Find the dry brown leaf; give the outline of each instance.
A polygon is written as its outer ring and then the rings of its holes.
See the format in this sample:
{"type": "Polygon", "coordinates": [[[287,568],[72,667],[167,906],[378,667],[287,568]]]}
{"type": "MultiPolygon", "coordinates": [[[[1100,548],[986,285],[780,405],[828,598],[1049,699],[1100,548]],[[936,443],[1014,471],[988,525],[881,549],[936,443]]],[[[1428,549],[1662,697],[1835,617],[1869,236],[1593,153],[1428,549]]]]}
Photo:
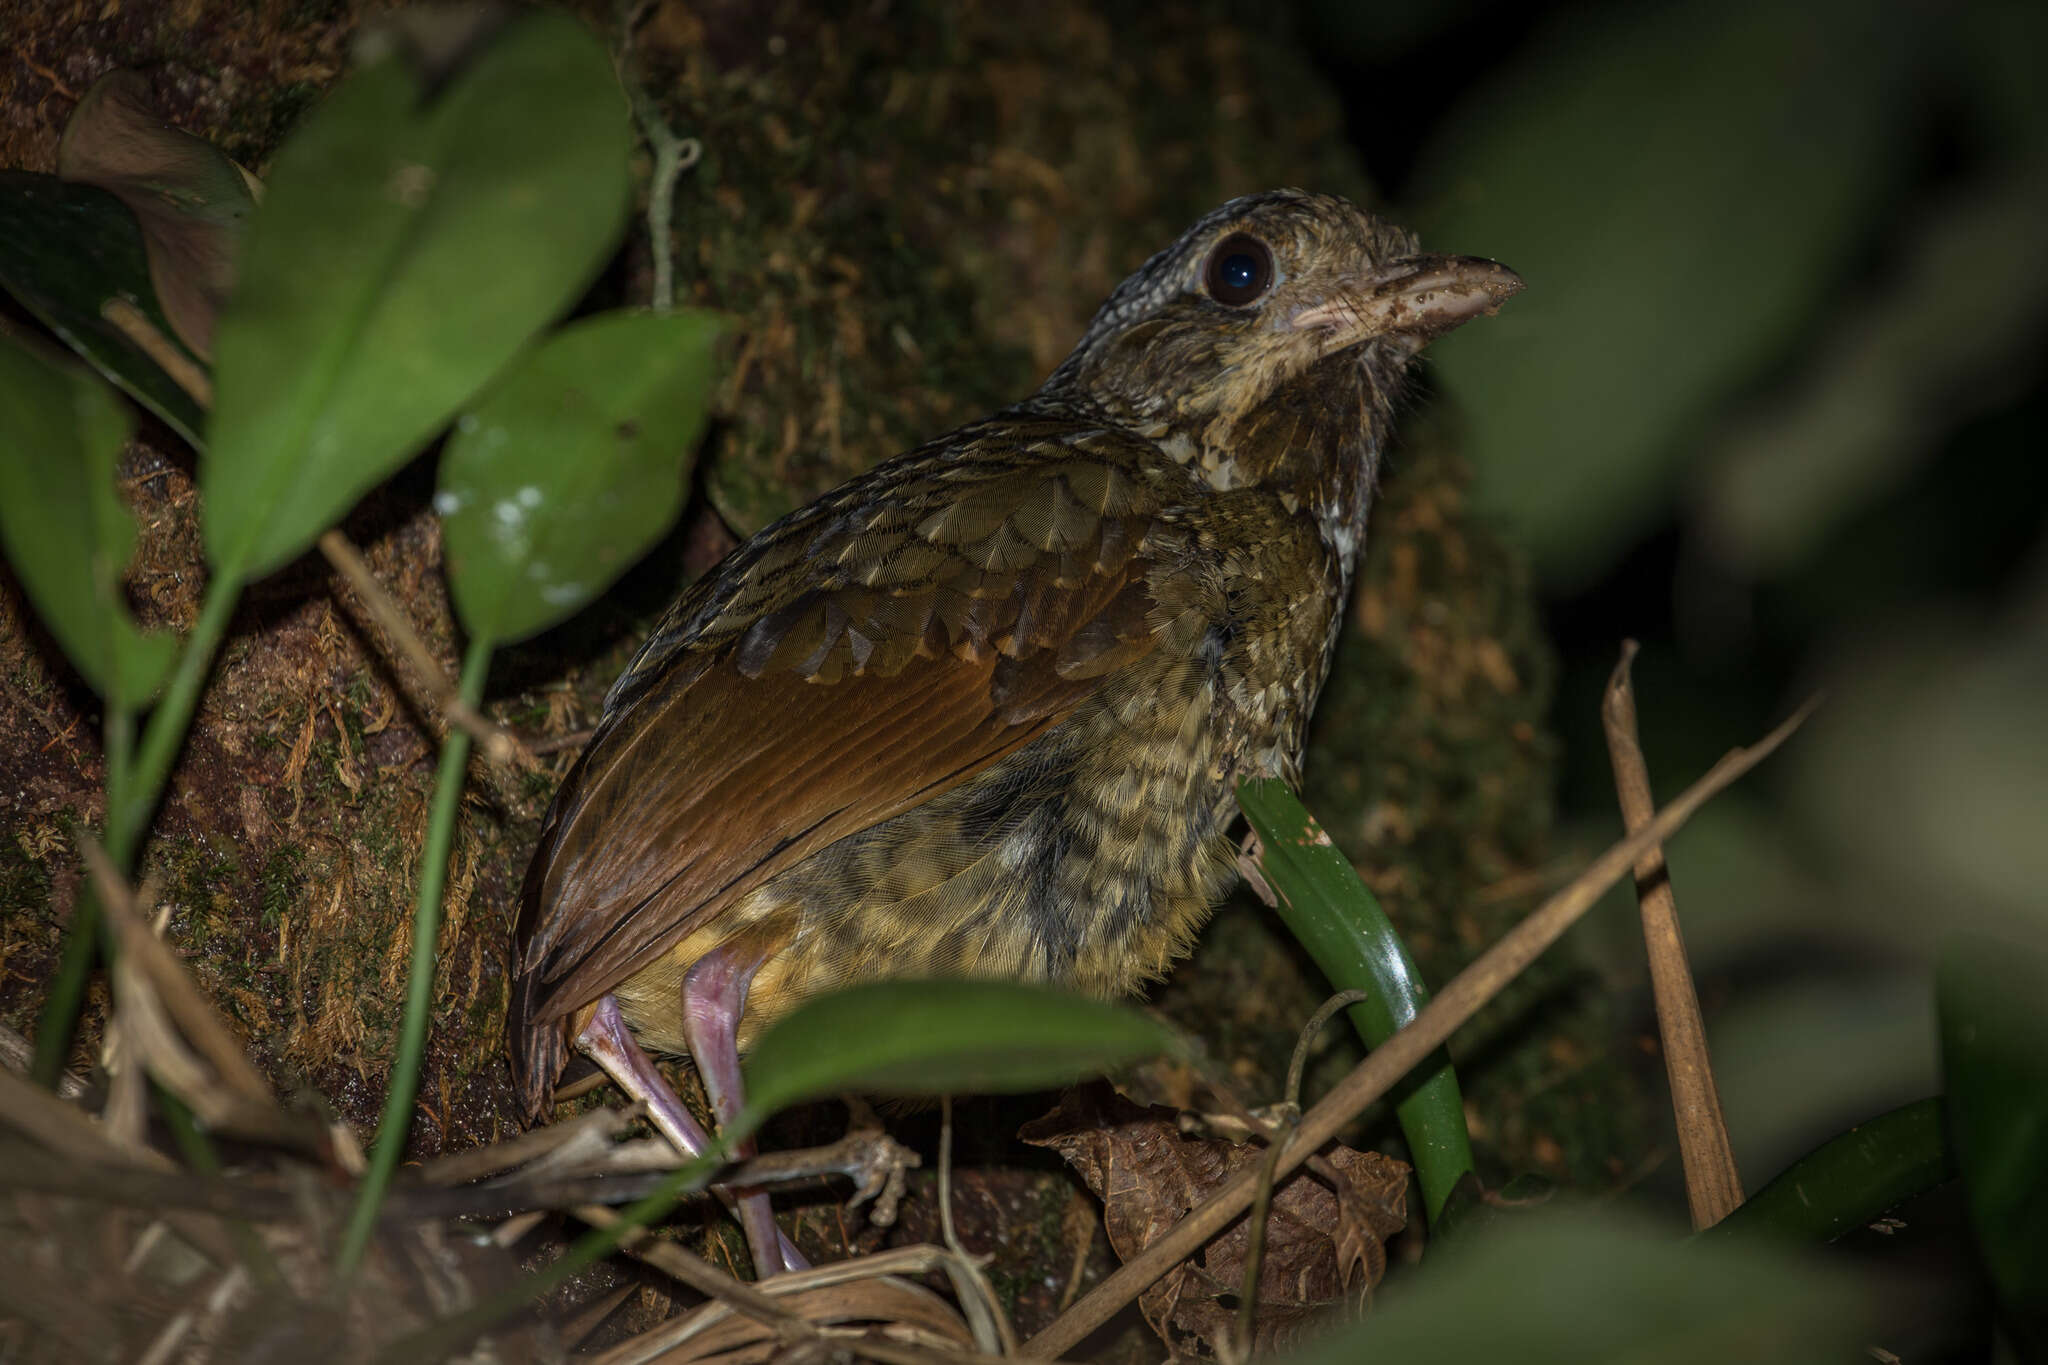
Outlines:
{"type": "Polygon", "coordinates": [[[254,182],[226,156],[202,140],[166,124],[155,110],[147,80],[136,72],[117,70],[106,75],[87,92],[70,120],[58,152],[58,174],[65,180],[98,186],[118,196],[138,217],[158,303],[181,341],[202,359],[210,359],[215,320],[233,285],[236,255],[244,225],[254,206],[254,182]]]}
{"type": "MultiPolygon", "coordinates": [[[[1253,1349],[1261,1352],[1288,1347],[1315,1315],[1373,1287],[1385,1269],[1384,1241],[1404,1226],[1407,1165],[1382,1155],[1331,1144],[1322,1153],[1343,1179],[1340,1193],[1304,1169],[1274,1191],[1260,1272],[1253,1349]]],[[[1181,1133],[1176,1110],[1133,1104],[1102,1084],[1071,1092],[1052,1113],[1026,1126],[1020,1137],[1060,1153],[1104,1203],[1106,1231],[1117,1255],[1127,1263],[1238,1171],[1263,1159],[1265,1147],[1181,1133]]],[[[1242,1218],[1142,1294],[1138,1304],[1148,1322],[1176,1355],[1213,1355],[1234,1330],[1249,1238],[1249,1223],[1242,1218]]]]}

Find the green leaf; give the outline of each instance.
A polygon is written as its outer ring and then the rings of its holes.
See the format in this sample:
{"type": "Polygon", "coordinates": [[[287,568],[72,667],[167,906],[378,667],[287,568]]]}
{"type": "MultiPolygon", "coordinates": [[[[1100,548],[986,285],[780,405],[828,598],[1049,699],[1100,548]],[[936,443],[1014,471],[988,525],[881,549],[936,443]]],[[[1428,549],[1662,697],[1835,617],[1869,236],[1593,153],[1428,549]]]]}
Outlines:
{"type": "Polygon", "coordinates": [[[1914,105],[1901,97],[1922,32],[1911,14],[1838,0],[1789,7],[1761,1],[1688,0],[1677,4],[1566,12],[1491,86],[1470,99],[1419,163],[1428,168],[1424,238],[1433,249],[1492,255],[1519,270],[1530,287],[1504,315],[1431,346],[1432,365],[1459,397],[1463,449],[1477,463],[1476,494],[1533,551],[1546,578],[1565,584],[1599,571],[1667,505],[1712,406],[1781,361],[1805,324],[1839,291],[1843,260],[1886,219],[1872,211],[1904,164],[1897,152],[1914,105]]]}
{"type": "Polygon", "coordinates": [[[1630,1217],[1570,1209],[1534,1211],[1458,1241],[1412,1276],[1388,1284],[1365,1319],[1288,1358],[1295,1365],[1348,1365],[1360,1361],[1455,1365],[1476,1361],[1512,1361],[1519,1365],[1643,1365],[1727,1365],[1797,1364],[1858,1358],[1873,1314],[1855,1282],[1773,1247],[1751,1244],[1688,1244],[1630,1217]]]}
{"type": "Polygon", "coordinates": [[[850,1092],[929,1096],[958,1093],[1022,1092],[1057,1086],[1150,1056],[1179,1051],[1178,1039],[1169,1028],[1135,1009],[1021,983],[940,979],[867,984],[817,997],[769,1029],[746,1058],[747,1111],[757,1119],[805,1099],[850,1092]]]}
{"type": "Polygon", "coordinates": [[[575,301],[601,266],[623,226],[628,186],[626,109],[603,46],[575,20],[541,11],[515,22],[430,102],[422,103],[422,83],[396,58],[376,63],[348,79],[280,151],[241,260],[239,284],[216,333],[217,401],[201,478],[208,552],[215,566],[253,577],[297,555],[361,495],[423,446],[543,325],[575,301]]]}
{"type": "Polygon", "coordinates": [[[134,214],[111,193],[92,186],[67,184],[51,176],[0,170],[0,282],[34,316],[100,372],[196,446],[204,418],[195,400],[101,315],[102,304],[119,297],[137,305],[162,336],[173,333],[154,296],[141,232],[134,214]]]}
{"type": "Polygon", "coordinates": [[[2020,1359],[2048,1357],[2048,1184],[2048,984],[2048,953],[1980,937],[1954,940],[1944,954],[1937,975],[1948,1126],[1979,1247],[2008,1324],[2018,1340],[2020,1359]]]}
{"type": "Polygon", "coordinates": [[[1886,1211],[1955,1177],[1955,1166],[1942,1132],[1939,1098],[1912,1102],[1845,1131],[1795,1162],[1718,1223],[1698,1235],[1706,1240],[1764,1234],[1791,1240],[1824,1242],[1876,1220],[1886,1211]]]}
{"type": "Polygon", "coordinates": [[[598,595],[670,526],[686,492],[694,448],[703,428],[712,367],[711,348],[722,324],[714,314],[687,312],[602,315],[566,329],[513,364],[470,413],[461,416],[442,460],[436,505],[444,519],[446,562],[456,605],[470,634],[503,643],[535,634],[578,610],[598,595]]]}
{"type": "MultiPolygon", "coordinates": [[[[1366,991],[1368,998],[1347,1012],[1368,1047],[1378,1047],[1420,1012],[1430,993],[1398,932],[1352,866],[1286,784],[1269,778],[1239,783],[1239,804],[1261,841],[1261,869],[1278,898],[1277,913],[1337,989],[1366,991]]],[[[1447,1050],[1439,1049],[1397,1093],[1396,1112],[1411,1150],[1429,1217],[1435,1221],[1456,1184],[1475,1169],[1460,1090],[1447,1050]]]]}
{"type": "Polygon", "coordinates": [[[128,612],[120,580],[137,541],[134,521],[115,490],[115,466],[129,431],[129,418],[112,394],[93,377],[42,357],[12,339],[0,335],[0,427],[7,444],[0,462],[0,532],[11,564],[47,626],[87,681],[114,705],[134,710],[147,702],[160,685],[177,650],[177,639],[168,633],[141,633],[128,612]]]}

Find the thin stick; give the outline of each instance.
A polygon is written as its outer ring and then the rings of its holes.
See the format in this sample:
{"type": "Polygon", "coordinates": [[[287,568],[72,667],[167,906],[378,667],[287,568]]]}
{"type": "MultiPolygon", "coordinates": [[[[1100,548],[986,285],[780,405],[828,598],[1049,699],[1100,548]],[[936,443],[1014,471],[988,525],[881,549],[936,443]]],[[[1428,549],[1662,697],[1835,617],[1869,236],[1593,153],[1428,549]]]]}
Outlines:
{"type": "Polygon", "coordinates": [[[210,375],[158,329],[140,309],[126,299],[112,298],[102,304],[101,315],[192,398],[201,409],[210,410],[213,397],[210,375]]]}
{"type": "MultiPolygon", "coordinates": [[[[1235,1365],[1252,1357],[1259,1285],[1271,1202],[1275,1183],[1273,1172],[1286,1144],[1269,1138],[1269,1150],[1263,1163],[1266,1169],[1254,1197],[1240,1295],[1240,1305],[1229,1355],[1235,1365]]],[[[1298,1115],[1301,1083],[1310,1049],[1323,1028],[1342,1009],[1369,998],[1365,991],[1350,990],[1334,994],[1320,1006],[1300,1032],[1290,1063],[1282,1102],[1288,1115],[1298,1115]]]]}
{"type": "MultiPolygon", "coordinates": [[[[783,1342],[790,1343],[817,1335],[815,1327],[787,1310],[755,1287],[733,1279],[709,1262],[672,1242],[653,1237],[645,1228],[637,1228],[622,1237],[619,1247],[696,1290],[771,1328],[783,1342]]],[[[573,1210],[577,1218],[597,1228],[609,1228],[621,1221],[616,1210],[590,1203],[573,1210]]]]}
{"type": "Polygon", "coordinates": [[[956,1295],[978,1345],[998,1355],[1015,1355],[1017,1344],[1013,1328],[998,1307],[994,1293],[976,1259],[969,1254],[958,1236],[953,1216],[951,1179],[953,1130],[952,1095],[941,1095],[941,1126],[938,1177],[938,1191],[942,1238],[953,1259],[947,1270],[956,1287],[956,1295]]]}
{"type": "Polygon", "coordinates": [[[1248,1226],[1247,1250],[1243,1268],[1239,1309],[1232,1334],[1227,1340],[1228,1349],[1219,1353],[1229,1365],[1243,1365],[1252,1358],[1259,1286],[1268,1224],[1279,1166],[1288,1149],[1285,1141],[1273,1141],[1260,1164],[1260,1175],[1254,1190],[1248,1226]]]}
{"type": "Polygon", "coordinates": [[[649,304],[655,312],[666,313],[674,307],[672,223],[676,185],[682,173],[697,165],[704,147],[696,138],[679,138],[666,123],[656,102],[630,70],[635,28],[654,6],[620,3],[618,16],[620,32],[614,56],[620,82],[626,91],[632,112],[655,160],[648,189],[647,226],[653,274],[649,304]]]}
{"type": "Polygon", "coordinates": [[[1309,1054],[1315,1041],[1329,1021],[1338,1011],[1369,999],[1369,993],[1362,990],[1345,990],[1332,995],[1319,1007],[1299,1033],[1286,1078],[1283,1103],[1292,1111],[1299,1109],[1300,1093],[1309,1054]]]}
{"type": "MultiPolygon", "coordinates": [[[[536,757],[548,756],[566,749],[581,748],[595,733],[594,727],[586,727],[558,736],[536,741],[528,745],[528,751],[536,757]]],[[[559,1090],[556,1096],[562,1096],[559,1090]]]]}
{"type": "MultiPolygon", "coordinates": [[[[1657,1016],[1669,1082],[1692,1221],[1696,1230],[1712,1226],[1743,1202],[1744,1196],[1716,1088],[1700,1008],[1675,909],[1675,898],[1661,846],[1651,845],[1636,862],[1634,871],[1657,1016]]],[[[1640,744],[1630,670],[1638,645],[1626,640],[1603,695],[1602,718],[1625,827],[1633,834],[1650,822],[1654,808],[1645,759],[1640,744]]]]}
{"type": "Polygon", "coordinates": [[[422,640],[409,619],[388,594],[356,547],[339,529],[329,529],[316,542],[329,563],[347,581],[375,623],[427,689],[436,710],[450,724],[469,734],[489,762],[501,768],[515,763],[528,768],[536,765],[514,736],[482,715],[460,695],[458,688],[422,640]]]}
{"type": "MultiPolygon", "coordinates": [[[[1811,701],[1754,746],[1733,750],[1643,829],[1610,847],[1569,885],[1526,918],[1450,982],[1409,1024],[1373,1052],[1306,1115],[1287,1146],[1274,1175],[1284,1177],[1399,1081],[1569,929],[1646,850],[1667,839],[1706,802],[1781,745],[1807,717],[1815,703],[1811,701]]],[[[1057,1357],[1071,1349],[1155,1281],[1227,1227],[1251,1205],[1262,1168],[1244,1170],[1025,1345],[1020,1353],[1029,1358],[1057,1357]]]]}
{"type": "MultiPolygon", "coordinates": [[[[624,1109],[597,1108],[566,1122],[545,1125],[486,1147],[470,1149],[428,1161],[418,1170],[421,1180],[429,1185],[454,1186],[492,1176],[548,1155],[576,1139],[586,1139],[593,1133],[605,1139],[614,1138],[641,1114],[642,1107],[636,1104],[624,1109]]],[[[673,1162],[663,1169],[673,1169],[673,1162]]]]}

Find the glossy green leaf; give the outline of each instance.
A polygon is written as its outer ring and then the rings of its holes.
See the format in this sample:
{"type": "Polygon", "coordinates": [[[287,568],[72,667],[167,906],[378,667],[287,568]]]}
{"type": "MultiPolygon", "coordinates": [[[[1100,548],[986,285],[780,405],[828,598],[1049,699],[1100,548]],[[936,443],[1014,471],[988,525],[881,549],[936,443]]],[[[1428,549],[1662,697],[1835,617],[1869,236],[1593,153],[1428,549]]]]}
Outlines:
{"type": "Polygon", "coordinates": [[[443,457],[436,505],[444,521],[445,557],[456,606],[470,634],[502,643],[538,633],[592,601],[671,525],[687,489],[694,448],[704,425],[712,366],[711,349],[722,323],[712,313],[607,314],[569,327],[514,363],[458,425],[443,457]]]}
{"type": "Polygon", "coordinates": [[[1431,362],[1459,399],[1463,451],[1478,464],[1475,493],[1533,551],[1545,576],[1567,584],[1599,570],[1664,508],[1711,405],[1779,363],[1839,284],[1840,262],[1878,223],[1871,211],[1903,164],[1897,150],[1913,104],[1900,98],[1918,37],[1913,14],[1839,0],[1790,7],[1759,0],[1683,0],[1680,4],[1564,11],[1502,76],[1472,98],[1420,162],[1423,239],[1434,249],[1496,256],[1526,277],[1529,289],[1501,316],[1463,329],[1430,348],[1431,362]]]}
{"type": "Polygon", "coordinates": [[[1884,1212],[1953,1178],[1957,1172],[1942,1131],[1940,1099],[1931,1098],[1910,1103],[1845,1131],[1795,1162],[1718,1223],[1699,1234],[1704,1240],[1763,1234],[1796,1241],[1825,1242],[1878,1219],[1884,1212]]]}
{"type": "Polygon", "coordinates": [[[2048,1358],[2048,1172],[2048,953],[1975,936],[1950,944],[1937,973],[1948,1125],[1979,1249],[2023,1359],[2048,1358]]]}
{"type": "Polygon", "coordinates": [[[1524,1365],[1728,1365],[1796,1365],[1859,1359],[1875,1317],[1864,1293],[1852,1280],[1769,1245],[1684,1243],[1663,1230],[1617,1213],[1540,1209],[1458,1242],[1414,1274],[1389,1281],[1363,1320],[1288,1358],[1297,1365],[1349,1365],[1361,1361],[1446,1365],[1501,1361],[1524,1365]]]}
{"type": "Polygon", "coordinates": [[[1016,982],[939,979],[866,984],[817,997],[768,1030],[746,1058],[747,1109],[756,1119],[802,1100],[848,1092],[912,1095],[1030,1091],[1066,1084],[1143,1058],[1179,1051],[1173,1031],[1137,1009],[1016,982]]]}
{"type": "MultiPolygon", "coordinates": [[[[1285,783],[1267,778],[1239,783],[1239,803],[1261,841],[1261,869],[1278,898],[1278,914],[1337,990],[1365,990],[1369,998],[1347,1011],[1368,1047],[1379,1047],[1419,1013],[1430,994],[1400,935],[1347,859],[1285,783]]],[[[1435,1220],[1458,1181],[1475,1169],[1460,1091],[1447,1051],[1441,1049],[1397,1092],[1396,1113],[1408,1141],[1430,1219],[1435,1220]]]]}
{"type": "Polygon", "coordinates": [[[196,446],[204,417],[196,402],[101,314],[102,305],[112,298],[126,299],[138,307],[164,337],[173,333],[154,296],[140,228],[133,213],[114,195],[95,186],[67,184],[51,176],[0,170],[0,282],[32,314],[100,372],[196,446]]]}
{"type": "Polygon", "coordinates": [[[129,430],[129,418],[113,394],[90,375],[47,359],[12,339],[0,336],[0,529],[9,561],[43,620],[83,676],[109,701],[132,710],[146,703],[160,685],[178,648],[174,635],[140,632],[129,614],[120,577],[133,553],[137,530],[115,487],[116,464],[129,430]]]}
{"type": "Polygon", "coordinates": [[[425,103],[421,81],[398,59],[385,59],[351,76],[281,149],[244,249],[237,291],[218,324],[215,416],[201,476],[208,553],[217,568],[257,575],[298,554],[361,495],[418,450],[544,325],[574,302],[600,268],[622,228],[628,187],[626,107],[601,43],[561,13],[535,12],[509,26],[466,71],[425,103]]]}

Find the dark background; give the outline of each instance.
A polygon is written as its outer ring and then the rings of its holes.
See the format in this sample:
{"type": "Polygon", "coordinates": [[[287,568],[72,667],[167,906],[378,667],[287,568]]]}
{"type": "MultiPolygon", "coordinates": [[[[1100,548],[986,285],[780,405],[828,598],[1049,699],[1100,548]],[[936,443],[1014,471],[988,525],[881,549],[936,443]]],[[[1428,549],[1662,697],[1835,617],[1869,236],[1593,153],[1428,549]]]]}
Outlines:
{"type": "MultiPolygon", "coordinates": [[[[2048,17],[2039,7],[1810,4],[1349,4],[1308,0],[1297,22],[1346,102],[1348,128],[1371,175],[1433,248],[1494,254],[1526,275],[1530,289],[1498,318],[1431,351],[1485,514],[1531,556],[1562,670],[1552,722],[1561,739],[1565,830],[1590,845],[1618,828],[1596,701],[1624,634],[1644,644],[1635,670],[1646,750],[1662,796],[1819,689],[1828,704],[1786,756],[1710,808],[1673,846],[1674,885],[1703,992],[1738,1157],[1752,1186],[1828,1131],[1939,1087],[1928,960],[1951,931],[2039,937],[2048,882],[2048,471],[2043,468],[2048,130],[2042,79],[2048,17]]],[[[1579,933],[1620,985],[1642,988],[1632,909],[1617,896],[1579,933]]]]}

